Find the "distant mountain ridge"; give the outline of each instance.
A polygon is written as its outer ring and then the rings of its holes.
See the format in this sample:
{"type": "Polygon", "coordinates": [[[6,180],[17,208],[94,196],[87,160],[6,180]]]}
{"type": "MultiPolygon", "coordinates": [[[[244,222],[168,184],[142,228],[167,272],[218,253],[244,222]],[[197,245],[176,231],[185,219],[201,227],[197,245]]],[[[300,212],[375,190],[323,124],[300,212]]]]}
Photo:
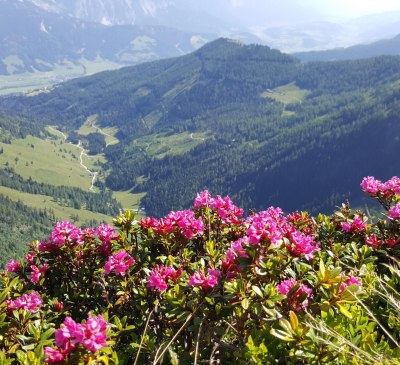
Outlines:
{"type": "Polygon", "coordinates": [[[117,65],[132,64],[155,59],[180,55],[194,50],[205,42],[205,38],[199,35],[190,34],[162,27],[150,26],[145,27],[129,25],[110,27],[99,24],[86,22],[66,15],[47,12],[27,1],[2,1],[0,3],[0,37],[2,44],[0,51],[0,74],[6,75],[25,72],[46,71],[53,70],[58,65],[70,62],[80,64],[84,67],[82,60],[95,60],[102,59],[108,62],[113,62],[117,65]]]}
{"type": "Polygon", "coordinates": [[[400,55],[400,34],[393,38],[382,40],[368,44],[363,44],[345,48],[339,48],[323,51],[314,51],[297,53],[291,54],[303,61],[330,61],[343,60],[358,59],[378,56],[383,55],[400,55]]]}

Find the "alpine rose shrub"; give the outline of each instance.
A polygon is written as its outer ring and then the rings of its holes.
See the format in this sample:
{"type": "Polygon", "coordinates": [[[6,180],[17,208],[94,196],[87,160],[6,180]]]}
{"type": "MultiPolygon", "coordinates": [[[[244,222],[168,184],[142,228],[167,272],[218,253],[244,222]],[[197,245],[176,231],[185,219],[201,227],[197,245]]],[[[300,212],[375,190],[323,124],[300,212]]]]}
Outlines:
{"type": "Polygon", "coordinates": [[[276,206],[245,216],[243,210],[235,205],[229,197],[213,196],[206,190],[197,194],[192,209],[173,211],[161,218],[149,217],[138,219],[136,213],[129,210],[121,213],[114,219],[114,226],[102,224],[95,228],[80,228],[67,221],[57,223],[46,240],[32,242],[24,258],[10,260],[0,278],[0,364],[130,364],[207,363],[264,364],[283,363],[304,364],[397,364],[400,357],[400,315],[398,310],[400,301],[400,178],[394,177],[384,182],[368,175],[361,183],[362,189],[382,205],[385,214],[377,218],[369,217],[359,210],[353,211],[347,203],[330,216],[321,214],[314,218],[306,212],[285,213],[276,206]]]}

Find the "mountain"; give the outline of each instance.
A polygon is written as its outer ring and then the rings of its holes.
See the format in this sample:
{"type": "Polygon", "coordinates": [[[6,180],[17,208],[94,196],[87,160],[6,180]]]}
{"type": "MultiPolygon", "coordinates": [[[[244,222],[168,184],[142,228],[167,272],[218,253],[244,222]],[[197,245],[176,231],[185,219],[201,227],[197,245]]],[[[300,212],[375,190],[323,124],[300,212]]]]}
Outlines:
{"type": "Polygon", "coordinates": [[[400,34],[393,38],[381,40],[368,44],[363,44],[345,48],[339,48],[323,51],[315,51],[296,53],[292,55],[303,61],[328,61],[343,60],[358,59],[384,55],[400,55],[400,34]]]}
{"type": "Polygon", "coordinates": [[[0,0],[0,37],[2,44],[0,51],[0,74],[6,75],[30,72],[38,72],[54,71],[61,75],[70,73],[83,74],[88,72],[87,67],[90,62],[95,63],[102,69],[151,60],[184,54],[194,50],[204,43],[206,35],[182,32],[168,28],[155,26],[143,26],[125,25],[110,27],[77,19],[61,13],[59,14],[46,11],[27,1],[14,1],[0,0]]]}
{"type": "Polygon", "coordinates": [[[392,37],[400,32],[399,12],[392,12],[368,15],[353,19],[342,19],[333,17],[328,5],[316,3],[286,0],[275,2],[259,0],[238,1],[234,0],[204,0],[200,1],[194,0],[95,0],[29,0],[47,10],[69,15],[83,20],[108,25],[116,25],[127,24],[164,26],[191,33],[197,32],[233,38],[246,42],[262,43],[286,52],[329,49],[337,47],[345,47],[392,37]]]}
{"type": "Polygon", "coordinates": [[[207,188],[215,194],[229,194],[239,206],[262,209],[270,205],[278,205],[286,209],[330,210],[347,198],[359,205],[363,204],[362,194],[357,187],[363,176],[372,175],[386,179],[396,174],[400,149],[399,99],[400,95],[400,57],[390,56],[350,61],[302,63],[295,58],[264,46],[244,44],[226,39],[219,39],[190,54],[172,59],[157,61],[68,81],[47,92],[31,96],[11,96],[0,98],[0,108],[40,119],[42,124],[57,124],[71,139],[90,120],[95,120],[99,128],[112,128],[119,143],[96,145],[106,158],[102,164],[104,183],[112,191],[123,190],[146,194],[141,203],[148,214],[162,215],[170,209],[188,207],[197,192],[207,188]]]}

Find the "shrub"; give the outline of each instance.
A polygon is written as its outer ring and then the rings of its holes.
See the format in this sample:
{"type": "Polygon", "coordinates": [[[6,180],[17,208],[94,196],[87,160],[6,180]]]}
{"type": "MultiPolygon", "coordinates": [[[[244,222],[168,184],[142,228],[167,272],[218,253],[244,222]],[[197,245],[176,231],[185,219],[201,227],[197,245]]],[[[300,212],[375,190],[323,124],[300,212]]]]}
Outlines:
{"type": "Polygon", "coordinates": [[[384,183],[369,176],[361,184],[366,193],[379,200],[386,212],[381,219],[374,219],[357,210],[353,212],[346,203],[331,216],[310,217],[307,212],[296,212],[286,215],[277,207],[243,217],[243,212],[227,197],[213,197],[206,191],[198,194],[191,210],[172,212],[162,219],[150,217],[138,221],[134,212],[129,210],[119,214],[114,221],[114,227],[102,225],[94,229],[81,229],[67,222],[58,222],[47,240],[31,242],[29,252],[22,261],[11,260],[1,275],[0,318],[0,364],[41,364],[45,362],[60,364],[198,364],[202,363],[285,364],[400,364],[400,272],[399,263],[400,213],[400,180],[396,176],[384,183]]]}

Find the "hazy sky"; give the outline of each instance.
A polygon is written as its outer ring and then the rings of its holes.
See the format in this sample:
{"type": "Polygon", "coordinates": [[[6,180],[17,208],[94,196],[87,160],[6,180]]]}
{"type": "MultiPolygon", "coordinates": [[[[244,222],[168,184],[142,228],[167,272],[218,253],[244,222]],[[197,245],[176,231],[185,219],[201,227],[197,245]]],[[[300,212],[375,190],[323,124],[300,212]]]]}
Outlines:
{"type": "MultiPolygon", "coordinates": [[[[285,24],[299,23],[318,20],[336,20],[354,18],[360,17],[369,14],[396,11],[400,11],[400,0],[225,0],[230,2],[235,5],[230,15],[235,18],[246,19],[248,23],[256,21],[260,24],[263,20],[268,23],[285,24]]],[[[218,1],[215,0],[214,4],[218,5],[218,1]]]]}
{"type": "Polygon", "coordinates": [[[360,16],[372,13],[379,13],[383,12],[400,10],[400,0],[313,0],[314,5],[335,15],[349,17],[360,16]]]}

